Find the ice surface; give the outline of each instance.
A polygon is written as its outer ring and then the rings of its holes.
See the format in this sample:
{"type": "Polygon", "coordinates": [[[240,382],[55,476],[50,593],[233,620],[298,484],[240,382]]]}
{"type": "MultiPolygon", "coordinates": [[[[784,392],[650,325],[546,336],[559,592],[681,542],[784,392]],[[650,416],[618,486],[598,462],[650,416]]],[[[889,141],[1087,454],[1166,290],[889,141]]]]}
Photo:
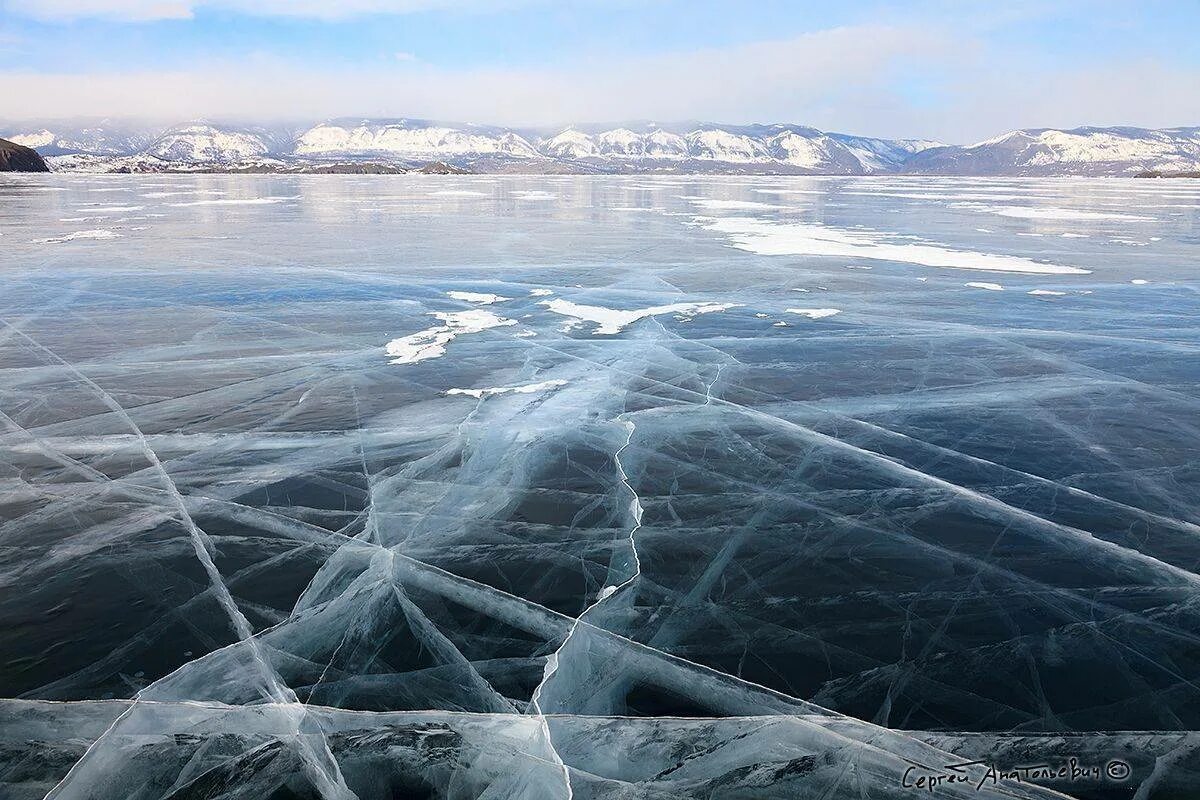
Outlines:
{"type": "Polygon", "coordinates": [[[1200,332],[1196,325],[1197,212],[1170,182],[964,179],[353,176],[61,176],[0,177],[0,797],[161,799],[676,798],[1190,798],[1200,780],[1200,575],[1200,332]],[[142,196],[144,221],[108,224],[111,241],[82,238],[72,210],[122,187],[142,196]],[[1137,220],[1075,215],[1066,239],[1059,220],[1001,214],[985,235],[969,202],[1110,213],[1140,206],[1137,220]],[[988,767],[1071,763],[1105,769],[1119,761],[1129,774],[988,781],[988,767]],[[970,780],[918,791],[911,778],[950,773],[970,780]],[[170,203],[215,198],[240,201],[190,208],[170,203]]]}

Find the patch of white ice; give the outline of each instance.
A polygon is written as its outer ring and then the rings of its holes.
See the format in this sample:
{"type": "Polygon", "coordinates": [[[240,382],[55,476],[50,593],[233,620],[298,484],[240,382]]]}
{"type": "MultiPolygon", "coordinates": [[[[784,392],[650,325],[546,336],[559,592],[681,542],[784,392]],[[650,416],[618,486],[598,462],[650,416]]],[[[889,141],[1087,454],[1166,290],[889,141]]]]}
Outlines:
{"type": "Polygon", "coordinates": [[[841,309],[831,308],[786,308],[786,312],[804,316],[814,320],[825,318],[841,313],[841,309]]]}
{"type": "Polygon", "coordinates": [[[964,286],[991,291],[1003,291],[1004,287],[1000,284],[989,282],[967,282],[964,286]]]}
{"type": "Polygon", "coordinates": [[[781,209],[786,208],[784,206],[753,201],[709,199],[680,196],[680,198],[689,200],[693,203],[707,209],[716,210],[758,210],[781,209]]]}
{"type": "Polygon", "coordinates": [[[730,303],[681,303],[630,310],[611,309],[600,306],[583,305],[559,298],[539,303],[551,311],[578,321],[592,322],[598,324],[593,335],[610,335],[619,333],[627,326],[641,319],[664,314],[678,314],[690,317],[695,315],[723,311],[738,306],[730,303]]]}
{"type": "Polygon", "coordinates": [[[119,234],[107,229],[96,229],[80,231],[58,237],[35,240],[39,243],[60,243],[78,240],[106,240],[118,238],[119,234]]]}
{"type": "Polygon", "coordinates": [[[1147,220],[1151,217],[1112,212],[1100,212],[1066,208],[1046,207],[1002,206],[991,206],[968,203],[956,204],[957,205],[1012,218],[1031,219],[1066,220],[1111,220],[1115,219],[1132,220],[1147,220]]]}
{"type": "Polygon", "coordinates": [[[166,204],[175,207],[187,207],[217,205],[250,205],[271,204],[300,199],[296,196],[275,196],[241,199],[215,199],[172,203],[166,204]]]}
{"type": "Polygon", "coordinates": [[[495,395],[512,393],[523,394],[529,394],[557,388],[567,384],[565,380],[556,379],[542,382],[510,387],[500,387],[473,389],[454,388],[447,390],[446,395],[464,395],[474,397],[478,399],[495,395]]]}
{"type": "Polygon", "coordinates": [[[489,293],[482,293],[452,290],[446,292],[446,295],[457,300],[485,305],[511,300],[511,298],[489,293]]]}
{"type": "Polygon", "coordinates": [[[457,336],[480,332],[493,328],[518,324],[516,320],[506,319],[487,311],[474,309],[460,312],[435,312],[431,315],[444,323],[388,342],[384,349],[393,364],[410,364],[444,355],[448,344],[457,336]]]}
{"type": "Polygon", "coordinates": [[[1064,265],[1034,261],[1020,257],[951,249],[934,243],[894,243],[888,234],[871,231],[853,231],[805,223],[782,223],[741,217],[704,220],[704,225],[709,229],[726,235],[737,248],[763,255],[806,255],[872,259],[921,264],[927,266],[959,269],[1040,274],[1089,274],[1089,270],[1064,265]]]}
{"type": "Polygon", "coordinates": [[[222,195],[226,192],[211,190],[195,190],[193,191],[162,191],[143,193],[141,197],[149,199],[159,199],[176,196],[216,195],[222,195]]]}
{"type": "Polygon", "coordinates": [[[1028,295],[1043,296],[1063,296],[1067,293],[1059,291],[1042,289],[1035,289],[1027,292],[1028,295]]]}

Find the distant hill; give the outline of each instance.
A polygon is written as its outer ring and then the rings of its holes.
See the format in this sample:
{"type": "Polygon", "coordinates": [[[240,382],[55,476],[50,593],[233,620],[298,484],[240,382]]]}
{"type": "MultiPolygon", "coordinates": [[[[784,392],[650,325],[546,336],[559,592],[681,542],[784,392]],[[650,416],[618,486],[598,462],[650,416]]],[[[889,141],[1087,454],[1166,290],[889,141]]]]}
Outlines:
{"type": "Polygon", "coordinates": [[[54,170],[84,172],[234,171],[243,172],[333,172],[356,171],[404,172],[435,163],[454,170],[496,173],[621,173],[855,175],[886,174],[1013,176],[1179,174],[1200,170],[1200,128],[1147,129],[1123,128],[1032,129],[1015,131],[972,145],[950,145],[924,140],[874,138],[827,132],[796,124],[728,125],[702,122],[673,124],[635,123],[613,126],[575,126],[553,129],[527,129],[409,119],[337,119],[295,127],[232,125],[198,121],[162,128],[109,120],[79,124],[52,123],[0,128],[0,134],[18,144],[39,148],[54,170]]]}
{"type": "Polygon", "coordinates": [[[967,146],[933,148],[916,154],[903,165],[903,172],[923,174],[1031,176],[1050,175],[1135,175],[1146,172],[1176,173],[1200,170],[1200,128],[1148,129],[1119,127],[1107,128],[1084,127],[1070,130],[1036,129],[1014,131],[990,140],[967,146]]]}
{"type": "Polygon", "coordinates": [[[49,168],[41,156],[33,149],[5,139],[0,139],[0,171],[41,172],[48,172],[49,168]]]}

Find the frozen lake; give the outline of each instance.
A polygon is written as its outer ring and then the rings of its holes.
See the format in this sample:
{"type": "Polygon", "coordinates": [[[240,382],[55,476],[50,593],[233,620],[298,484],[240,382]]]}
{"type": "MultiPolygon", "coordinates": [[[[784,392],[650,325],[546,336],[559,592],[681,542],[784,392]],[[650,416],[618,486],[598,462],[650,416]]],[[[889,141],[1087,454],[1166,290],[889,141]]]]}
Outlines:
{"type": "Polygon", "coordinates": [[[987,779],[986,767],[1081,762],[1098,773],[1039,782],[1074,798],[1125,798],[1200,786],[1200,302],[1200,183],[1188,180],[689,177],[55,175],[0,177],[0,796],[15,798],[680,798],[912,797],[921,776],[968,775],[971,783],[938,783],[941,797],[1062,797],[1029,781],[987,779]]]}

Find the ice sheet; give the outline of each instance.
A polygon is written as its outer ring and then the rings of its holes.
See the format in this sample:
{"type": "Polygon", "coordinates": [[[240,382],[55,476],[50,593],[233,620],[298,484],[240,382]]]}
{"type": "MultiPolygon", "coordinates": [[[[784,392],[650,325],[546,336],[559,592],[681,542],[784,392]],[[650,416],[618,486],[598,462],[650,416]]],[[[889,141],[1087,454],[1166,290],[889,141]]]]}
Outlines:
{"type": "Polygon", "coordinates": [[[637,178],[640,214],[611,213],[636,197],[621,176],[0,176],[0,796],[16,799],[355,798],[625,799],[1083,798],[1188,797],[1198,783],[1200,516],[1196,210],[1137,208],[1139,219],[1062,221],[1009,217],[980,233],[981,213],[941,198],[1022,196],[1029,205],[1114,213],[1185,191],[1168,181],[757,177],[637,178]],[[137,224],[107,224],[110,240],[66,239],[88,225],[61,221],[116,201],[116,189],[179,194],[151,199],[137,224]],[[987,779],[991,767],[1086,765],[1072,778],[987,779]],[[1020,270],[965,275],[925,267],[994,261],[1020,270]],[[287,202],[176,207],[169,201],[286,198],[287,202]],[[720,200],[697,225],[694,198],[720,200]],[[774,191],[787,208],[747,206],[774,191]],[[942,778],[935,793],[912,784],[942,778]]]}

